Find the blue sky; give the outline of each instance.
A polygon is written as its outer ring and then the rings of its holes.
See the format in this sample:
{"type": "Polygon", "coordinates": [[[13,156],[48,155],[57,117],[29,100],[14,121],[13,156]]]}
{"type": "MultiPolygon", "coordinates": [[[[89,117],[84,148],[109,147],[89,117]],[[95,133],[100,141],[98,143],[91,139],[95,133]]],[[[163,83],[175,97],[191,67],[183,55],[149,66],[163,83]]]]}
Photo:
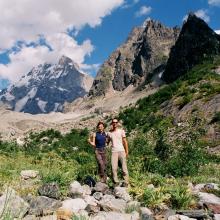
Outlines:
{"type": "Polygon", "coordinates": [[[192,11],[208,22],[209,26],[215,30],[220,30],[220,0],[127,0],[87,0],[85,5],[78,0],[64,0],[62,4],[57,0],[39,0],[37,6],[34,0],[30,0],[31,4],[27,5],[26,1],[21,0],[19,6],[16,0],[8,0],[11,4],[4,5],[4,0],[0,0],[4,8],[10,10],[14,15],[14,19],[11,13],[3,13],[3,18],[0,22],[1,26],[3,25],[3,37],[0,33],[0,89],[6,87],[9,81],[13,83],[22,75],[38,64],[45,62],[56,62],[59,57],[63,54],[69,56],[81,65],[80,67],[94,76],[99,66],[119,45],[125,41],[129,33],[134,26],[141,25],[145,19],[150,18],[157,20],[167,26],[181,26],[184,18],[188,12],[192,11]],[[21,11],[29,8],[30,12],[24,15],[21,11]],[[45,2],[41,8],[40,1],[45,2]],[[35,11],[43,15],[37,15],[35,11]],[[44,42],[48,42],[46,46],[44,42]]]}

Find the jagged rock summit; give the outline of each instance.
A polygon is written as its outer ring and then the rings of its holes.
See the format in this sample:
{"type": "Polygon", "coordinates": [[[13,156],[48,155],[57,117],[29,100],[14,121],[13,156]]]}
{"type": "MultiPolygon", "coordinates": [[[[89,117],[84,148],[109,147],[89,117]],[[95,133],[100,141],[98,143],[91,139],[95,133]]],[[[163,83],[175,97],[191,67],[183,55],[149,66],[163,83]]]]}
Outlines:
{"type": "Polygon", "coordinates": [[[112,91],[122,91],[126,89],[129,85],[137,86],[149,79],[149,77],[164,70],[165,65],[168,58],[169,54],[171,48],[175,43],[180,31],[178,28],[169,28],[164,26],[160,22],[148,19],[144,22],[142,26],[134,28],[130,34],[126,42],[123,44],[110,55],[109,59],[106,60],[98,72],[97,75],[89,92],[89,95],[94,97],[99,96],[105,95],[112,91]]]}
{"type": "Polygon", "coordinates": [[[26,74],[22,76],[20,80],[12,85],[7,89],[2,91],[0,94],[0,100],[5,104],[10,105],[12,110],[34,114],[43,113],[48,113],[54,111],[62,111],[64,102],[73,102],[76,98],[85,96],[88,92],[91,87],[93,80],[93,78],[88,75],[84,73],[80,72],[78,65],[69,58],[65,56],[62,56],[57,64],[49,64],[47,63],[39,65],[26,74]]]}
{"type": "Polygon", "coordinates": [[[216,34],[207,24],[206,22],[199,18],[194,14],[190,13],[182,28],[176,43],[174,47],[171,50],[169,58],[167,62],[166,68],[162,76],[163,80],[169,83],[175,81],[179,77],[183,75],[189,71],[194,66],[198,64],[202,63],[203,60],[206,60],[220,53],[220,35],[216,34]]]}

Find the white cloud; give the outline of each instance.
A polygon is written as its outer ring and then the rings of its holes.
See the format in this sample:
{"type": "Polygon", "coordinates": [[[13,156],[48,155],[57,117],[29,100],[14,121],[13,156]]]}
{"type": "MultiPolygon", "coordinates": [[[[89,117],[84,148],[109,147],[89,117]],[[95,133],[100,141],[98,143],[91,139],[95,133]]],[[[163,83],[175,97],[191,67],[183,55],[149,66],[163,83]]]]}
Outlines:
{"type": "Polygon", "coordinates": [[[220,6],[220,0],[208,0],[208,4],[215,6],[220,6]]]}
{"type": "Polygon", "coordinates": [[[148,6],[143,6],[139,9],[140,10],[135,13],[136,17],[138,17],[149,14],[151,13],[152,9],[150,6],[146,7],[148,6]]]}
{"type": "Polygon", "coordinates": [[[216,33],[220,35],[220,30],[215,30],[216,33]]]}
{"type": "Polygon", "coordinates": [[[35,41],[39,34],[48,35],[60,32],[64,32],[68,29],[75,28],[77,31],[87,24],[92,27],[94,27],[101,24],[103,18],[111,13],[116,8],[123,4],[124,0],[89,0],[85,1],[79,0],[41,0],[35,1],[37,0],[0,0],[1,15],[0,24],[1,29],[0,42],[0,48],[4,49],[10,47],[18,40],[27,41],[25,42],[35,41]]]}
{"type": "Polygon", "coordinates": [[[79,64],[80,67],[85,65],[84,60],[85,56],[90,55],[94,48],[89,39],[85,41],[80,45],[72,38],[64,33],[62,34],[56,34],[49,36],[46,40],[47,44],[49,44],[52,49],[52,51],[47,47],[43,45],[39,45],[36,47],[28,47],[23,45],[19,52],[15,53],[15,52],[10,53],[9,57],[11,61],[8,65],[0,64],[0,77],[6,79],[10,80],[11,82],[15,82],[24,74],[31,70],[33,67],[46,62],[51,63],[57,62],[59,58],[63,55],[65,55],[69,57],[79,64]]]}
{"type": "Polygon", "coordinates": [[[10,51],[9,56],[11,62],[6,65],[0,63],[0,78],[8,79],[12,82],[14,82],[22,75],[30,71],[33,67],[46,62],[50,62],[55,63],[62,55],[66,55],[78,63],[81,68],[86,67],[92,69],[97,68],[96,64],[92,65],[86,65],[84,62],[86,56],[90,55],[94,48],[90,40],[85,40],[81,45],[79,43],[68,35],[67,36],[67,31],[73,30],[76,35],[86,24],[92,27],[94,27],[101,24],[103,18],[111,13],[116,8],[124,4],[124,0],[88,0],[84,1],[80,0],[37,0],[39,1],[31,0],[0,0],[1,15],[0,24],[1,29],[0,40],[0,51],[10,51]],[[16,53],[12,48],[18,40],[24,42],[16,53]],[[40,36],[44,38],[52,51],[46,46],[38,44],[40,36]],[[27,44],[32,42],[38,45],[34,47],[27,46],[27,44]]]}
{"type": "MultiPolygon", "coordinates": [[[[198,10],[195,12],[194,13],[196,16],[202,19],[206,22],[208,23],[210,20],[210,18],[208,14],[208,10],[207,10],[202,9],[198,10]]],[[[186,21],[188,17],[188,15],[186,15],[183,17],[183,21],[186,21]]]]}

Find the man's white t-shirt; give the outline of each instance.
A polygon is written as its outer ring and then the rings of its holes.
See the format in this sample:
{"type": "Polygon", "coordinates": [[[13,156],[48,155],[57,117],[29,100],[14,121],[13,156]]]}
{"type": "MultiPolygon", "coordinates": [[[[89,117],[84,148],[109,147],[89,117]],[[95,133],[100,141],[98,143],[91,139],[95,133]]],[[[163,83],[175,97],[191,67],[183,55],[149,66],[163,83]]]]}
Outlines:
{"type": "Polygon", "coordinates": [[[125,132],[124,130],[118,128],[114,131],[110,132],[108,132],[108,135],[112,143],[112,152],[119,152],[123,151],[124,153],[125,149],[124,148],[122,139],[125,137],[126,137],[125,132]]]}

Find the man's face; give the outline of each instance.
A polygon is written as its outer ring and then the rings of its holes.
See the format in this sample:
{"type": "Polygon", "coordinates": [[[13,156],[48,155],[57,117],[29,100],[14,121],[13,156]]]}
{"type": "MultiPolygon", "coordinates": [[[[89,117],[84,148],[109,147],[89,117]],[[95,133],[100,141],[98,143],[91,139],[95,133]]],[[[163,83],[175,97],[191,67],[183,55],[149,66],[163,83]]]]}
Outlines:
{"type": "Polygon", "coordinates": [[[115,118],[112,122],[112,124],[113,128],[117,128],[118,122],[115,118]]]}

